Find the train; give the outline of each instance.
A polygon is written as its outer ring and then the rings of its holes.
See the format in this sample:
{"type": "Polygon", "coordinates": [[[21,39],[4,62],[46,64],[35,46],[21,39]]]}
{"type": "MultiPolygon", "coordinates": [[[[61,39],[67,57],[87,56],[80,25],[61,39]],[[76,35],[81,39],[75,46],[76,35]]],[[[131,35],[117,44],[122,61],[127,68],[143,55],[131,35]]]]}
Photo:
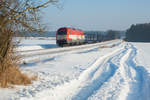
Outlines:
{"type": "Polygon", "coordinates": [[[97,31],[83,32],[82,30],[73,28],[65,27],[61,27],[63,28],[59,28],[56,33],[56,41],[57,45],[62,47],[65,46],[80,45],[80,44],[93,43],[104,41],[115,39],[115,36],[111,36],[116,34],[109,34],[110,32],[103,34],[97,31]]]}
{"type": "Polygon", "coordinates": [[[65,28],[61,28],[57,30],[56,35],[56,42],[58,46],[75,45],[78,45],[86,43],[85,42],[85,35],[83,31],[79,29],[71,28],[63,27],[65,28]]]}

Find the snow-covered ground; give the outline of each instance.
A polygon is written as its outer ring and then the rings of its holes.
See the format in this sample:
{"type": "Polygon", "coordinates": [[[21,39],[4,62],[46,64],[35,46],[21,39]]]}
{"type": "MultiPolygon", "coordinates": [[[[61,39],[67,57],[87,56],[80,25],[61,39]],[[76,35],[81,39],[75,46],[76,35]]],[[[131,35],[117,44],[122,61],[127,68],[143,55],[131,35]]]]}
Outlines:
{"type": "Polygon", "coordinates": [[[52,48],[57,48],[58,46],[56,44],[55,38],[56,39],[55,37],[47,37],[49,38],[43,37],[26,37],[28,38],[21,37],[17,37],[16,40],[20,42],[19,44],[19,48],[18,46],[17,51],[23,51],[38,50],[52,48]]]}
{"type": "Polygon", "coordinates": [[[18,54],[22,55],[22,61],[27,63],[25,65],[21,64],[20,67],[23,72],[30,74],[34,74],[38,76],[38,80],[33,82],[33,84],[26,86],[17,86],[12,89],[0,89],[0,100],[150,100],[150,61],[149,63],[150,55],[150,43],[132,43],[122,42],[121,40],[117,40],[105,42],[94,44],[77,46],[61,48],[56,46],[55,39],[49,38],[28,38],[21,41],[17,50],[18,54]]]}

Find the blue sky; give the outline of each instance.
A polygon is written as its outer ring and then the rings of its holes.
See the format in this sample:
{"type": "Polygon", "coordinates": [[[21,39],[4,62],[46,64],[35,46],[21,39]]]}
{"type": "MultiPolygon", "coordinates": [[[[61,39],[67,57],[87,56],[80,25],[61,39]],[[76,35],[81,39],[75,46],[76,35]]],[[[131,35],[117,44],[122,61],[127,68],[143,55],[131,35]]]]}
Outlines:
{"type": "Polygon", "coordinates": [[[43,22],[47,24],[45,25],[48,25],[48,30],[56,30],[61,27],[67,26],[70,27],[79,28],[83,30],[100,30],[104,31],[110,29],[121,30],[125,30],[129,28],[131,24],[142,23],[150,22],[150,0],[60,0],[58,7],[53,5],[45,9],[44,8],[43,18],[43,22]]]}

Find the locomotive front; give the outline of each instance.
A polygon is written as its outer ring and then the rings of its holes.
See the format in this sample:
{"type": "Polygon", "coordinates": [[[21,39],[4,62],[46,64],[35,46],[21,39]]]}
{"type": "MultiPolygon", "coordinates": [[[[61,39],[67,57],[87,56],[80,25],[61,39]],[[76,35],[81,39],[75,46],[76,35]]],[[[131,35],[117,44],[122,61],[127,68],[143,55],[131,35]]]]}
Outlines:
{"type": "Polygon", "coordinates": [[[58,46],[64,46],[62,45],[67,44],[67,29],[65,28],[61,28],[57,31],[56,36],[56,42],[58,46]]]}

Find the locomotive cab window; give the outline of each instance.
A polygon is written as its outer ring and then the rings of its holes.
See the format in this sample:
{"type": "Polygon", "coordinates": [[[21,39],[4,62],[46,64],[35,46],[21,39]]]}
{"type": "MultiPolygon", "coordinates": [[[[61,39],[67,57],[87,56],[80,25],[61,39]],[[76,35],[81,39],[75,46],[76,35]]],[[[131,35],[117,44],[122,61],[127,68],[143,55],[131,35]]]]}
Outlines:
{"type": "Polygon", "coordinates": [[[57,32],[59,33],[57,34],[62,35],[66,35],[66,30],[62,30],[57,32]]]}

